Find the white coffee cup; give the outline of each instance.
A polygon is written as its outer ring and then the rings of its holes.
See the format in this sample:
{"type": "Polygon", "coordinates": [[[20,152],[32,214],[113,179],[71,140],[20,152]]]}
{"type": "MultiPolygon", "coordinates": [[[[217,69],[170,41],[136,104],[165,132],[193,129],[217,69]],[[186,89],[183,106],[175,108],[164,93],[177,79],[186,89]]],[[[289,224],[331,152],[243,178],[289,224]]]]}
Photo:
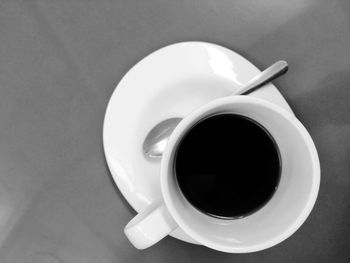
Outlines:
{"type": "Polygon", "coordinates": [[[313,208],[318,193],[320,181],[320,167],[318,155],[314,144],[308,132],[296,117],[279,106],[261,99],[248,96],[232,96],[215,100],[199,108],[183,119],[172,133],[162,158],[160,177],[163,202],[152,205],[132,219],[127,225],[124,230],[127,237],[136,248],[143,249],[153,245],[174,230],[179,227],[189,236],[201,244],[210,248],[225,252],[238,253],[254,252],[271,247],[281,242],[293,234],[304,222],[313,208]],[[254,213],[243,218],[230,220],[215,218],[200,212],[188,202],[177,185],[174,173],[174,156],[179,143],[188,130],[201,120],[209,116],[221,113],[231,113],[246,116],[256,121],[266,128],[275,140],[280,152],[282,167],[280,182],[276,192],[266,205],[254,213]]]}

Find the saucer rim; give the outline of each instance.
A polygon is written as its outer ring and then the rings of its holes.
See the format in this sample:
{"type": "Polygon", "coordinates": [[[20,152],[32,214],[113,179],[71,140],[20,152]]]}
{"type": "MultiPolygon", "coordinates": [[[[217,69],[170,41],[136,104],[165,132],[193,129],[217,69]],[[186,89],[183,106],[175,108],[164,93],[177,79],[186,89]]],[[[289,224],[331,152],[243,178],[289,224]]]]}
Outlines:
{"type": "MultiPolygon", "coordinates": [[[[172,52],[174,47],[185,48],[189,46],[201,45],[207,45],[218,49],[222,52],[226,53],[228,56],[233,54],[241,59],[247,63],[252,70],[260,72],[260,71],[256,66],[243,56],[236,52],[224,46],[213,43],[200,41],[187,41],[170,44],[154,51],[143,58],[139,61],[127,71],[118,83],[113,92],[108,102],[105,113],[102,132],[104,153],[109,170],[116,185],[123,196],[132,208],[138,213],[143,210],[136,207],[134,200],[135,198],[131,192],[127,192],[125,188],[121,186],[122,182],[116,172],[114,171],[110,162],[109,153],[106,146],[107,144],[108,138],[106,138],[106,130],[107,122],[113,121],[109,117],[108,113],[113,106],[113,98],[120,93],[120,87],[122,82],[124,84],[130,74],[136,70],[144,61],[152,59],[152,57],[157,55],[163,52],[164,57],[168,55],[164,51],[170,50],[172,52]]],[[[251,93],[247,96],[254,96],[260,98],[259,93],[260,95],[261,90],[269,90],[269,96],[276,95],[280,95],[278,99],[280,104],[288,111],[293,114],[294,114],[287,102],[275,86],[271,83],[266,85],[266,86],[251,93]]],[[[173,237],[183,241],[195,244],[200,244],[188,236],[182,229],[178,229],[178,231],[169,234],[173,237]]],[[[261,98],[267,100],[267,98],[261,98]]]]}

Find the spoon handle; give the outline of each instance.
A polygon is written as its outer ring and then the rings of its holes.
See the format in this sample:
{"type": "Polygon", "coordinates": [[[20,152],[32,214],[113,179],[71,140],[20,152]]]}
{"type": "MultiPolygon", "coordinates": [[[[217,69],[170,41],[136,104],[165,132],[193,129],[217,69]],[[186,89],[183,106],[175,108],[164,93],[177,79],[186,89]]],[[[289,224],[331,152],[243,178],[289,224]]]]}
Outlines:
{"type": "Polygon", "coordinates": [[[236,93],[231,94],[233,95],[243,95],[251,92],[264,85],[274,79],[286,73],[288,69],[288,64],[286,61],[280,60],[282,61],[278,61],[266,69],[255,77],[250,80],[244,85],[243,89],[238,92],[238,94],[236,93]]]}

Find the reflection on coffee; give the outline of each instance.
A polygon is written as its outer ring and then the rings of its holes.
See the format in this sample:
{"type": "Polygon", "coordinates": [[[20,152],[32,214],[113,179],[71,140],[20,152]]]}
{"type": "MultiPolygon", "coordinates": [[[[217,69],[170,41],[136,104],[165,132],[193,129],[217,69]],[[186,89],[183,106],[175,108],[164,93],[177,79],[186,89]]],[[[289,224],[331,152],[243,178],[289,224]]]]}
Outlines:
{"type": "Polygon", "coordinates": [[[234,114],[221,114],[212,116],[201,121],[192,127],[182,139],[176,152],[174,166],[177,181],[178,185],[186,199],[195,207],[202,212],[215,217],[230,219],[244,217],[256,211],[265,205],[272,197],[278,185],[281,171],[281,162],[277,145],[267,130],[255,121],[247,117],[234,114]]]}

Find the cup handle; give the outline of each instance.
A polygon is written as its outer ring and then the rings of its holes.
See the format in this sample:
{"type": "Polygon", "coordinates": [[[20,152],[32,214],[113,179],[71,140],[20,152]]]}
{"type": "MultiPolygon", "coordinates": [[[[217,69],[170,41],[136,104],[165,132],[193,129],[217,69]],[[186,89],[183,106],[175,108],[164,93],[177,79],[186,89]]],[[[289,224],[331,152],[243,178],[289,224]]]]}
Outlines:
{"type": "Polygon", "coordinates": [[[140,249],[144,249],[149,247],[156,243],[166,236],[178,227],[176,223],[171,216],[168,211],[163,202],[162,204],[155,204],[150,206],[144,211],[135,216],[124,228],[124,232],[129,240],[136,248],[140,249]]]}

